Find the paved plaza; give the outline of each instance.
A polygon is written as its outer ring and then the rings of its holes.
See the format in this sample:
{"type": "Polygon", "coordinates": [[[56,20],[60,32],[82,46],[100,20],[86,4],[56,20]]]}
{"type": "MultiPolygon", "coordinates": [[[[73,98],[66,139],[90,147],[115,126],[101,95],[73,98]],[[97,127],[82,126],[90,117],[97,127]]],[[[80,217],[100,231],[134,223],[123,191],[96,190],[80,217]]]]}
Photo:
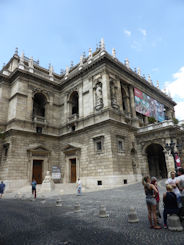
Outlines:
{"type": "MultiPolygon", "coordinates": [[[[60,195],[62,202],[62,207],[56,207],[56,201],[58,196],[46,198],[45,200],[38,197],[36,201],[32,201],[29,199],[22,200],[18,199],[12,199],[4,197],[0,202],[1,213],[0,218],[0,245],[81,245],[152,245],[184,245],[184,232],[172,232],[168,230],[154,230],[149,228],[147,217],[147,213],[144,194],[142,185],[139,183],[133,185],[129,185],[111,190],[104,190],[93,192],[85,192],[81,197],[74,194],[64,195],[60,195]],[[139,223],[131,224],[127,222],[127,217],[130,206],[135,206],[139,219],[139,223]],[[109,214],[109,218],[98,218],[100,204],[104,204],[109,214]],[[74,203],[80,202],[81,211],[77,213],[74,212],[74,203]]],[[[163,180],[160,184],[160,192],[164,193],[163,180]]],[[[161,212],[162,210],[162,202],[161,204],[161,212]]]]}

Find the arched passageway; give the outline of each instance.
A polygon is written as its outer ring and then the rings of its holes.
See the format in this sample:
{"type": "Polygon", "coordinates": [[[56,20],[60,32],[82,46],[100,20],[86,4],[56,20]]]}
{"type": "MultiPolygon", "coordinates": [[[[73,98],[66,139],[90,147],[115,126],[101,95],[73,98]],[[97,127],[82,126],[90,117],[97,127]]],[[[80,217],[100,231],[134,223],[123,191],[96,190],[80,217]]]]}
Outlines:
{"type": "Polygon", "coordinates": [[[158,178],[167,178],[167,169],[165,160],[165,156],[163,150],[164,150],[162,146],[158,144],[150,144],[146,149],[147,156],[149,168],[149,172],[150,176],[154,176],[158,178]]]}

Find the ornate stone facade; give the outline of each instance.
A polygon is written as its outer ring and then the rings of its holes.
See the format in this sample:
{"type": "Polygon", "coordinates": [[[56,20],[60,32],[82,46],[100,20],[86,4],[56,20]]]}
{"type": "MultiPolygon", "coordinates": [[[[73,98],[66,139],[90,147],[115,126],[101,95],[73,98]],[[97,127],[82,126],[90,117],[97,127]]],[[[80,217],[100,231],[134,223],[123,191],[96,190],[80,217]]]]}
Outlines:
{"type": "Polygon", "coordinates": [[[81,58],[79,64],[66,69],[66,73],[60,75],[55,73],[51,65],[48,70],[43,68],[36,62],[23,56],[19,57],[17,52],[3,68],[0,73],[0,127],[4,135],[0,138],[0,179],[5,180],[9,188],[22,186],[31,182],[33,175],[40,184],[45,178],[47,171],[52,172],[52,167],[56,165],[61,172],[61,179],[54,181],[66,183],[75,182],[79,176],[84,186],[93,187],[97,186],[108,187],[139,181],[144,174],[155,173],[158,177],[167,173],[174,165],[172,157],[166,152],[162,153],[165,145],[171,138],[175,140],[182,139],[183,128],[175,125],[170,121],[148,125],[148,118],[136,112],[134,96],[134,88],[137,88],[164,105],[166,119],[173,119],[175,102],[158,88],[148,82],[138,73],[132,71],[127,60],[125,65],[105,51],[105,46],[103,46],[92,54],[91,48],[87,58],[81,58]],[[151,155],[150,145],[159,156],[156,166],[151,155]]]}

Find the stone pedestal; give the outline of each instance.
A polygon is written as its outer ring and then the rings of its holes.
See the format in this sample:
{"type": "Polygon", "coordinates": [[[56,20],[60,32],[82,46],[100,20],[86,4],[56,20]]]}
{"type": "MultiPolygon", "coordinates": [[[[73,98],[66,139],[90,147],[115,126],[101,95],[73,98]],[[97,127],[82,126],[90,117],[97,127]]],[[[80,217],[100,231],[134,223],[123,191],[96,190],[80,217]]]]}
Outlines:
{"type": "Polygon", "coordinates": [[[47,173],[43,182],[42,181],[41,192],[51,192],[55,187],[55,185],[50,174],[50,171],[47,171],[47,173]]]}
{"type": "Polygon", "coordinates": [[[178,216],[174,214],[173,215],[169,215],[168,218],[168,229],[172,231],[183,231],[183,228],[180,222],[180,220],[178,216]]]}
{"type": "Polygon", "coordinates": [[[136,211],[134,207],[130,207],[130,208],[128,216],[128,222],[131,223],[138,223],[139,221],[139,219],[138,219],[136,211]]]}

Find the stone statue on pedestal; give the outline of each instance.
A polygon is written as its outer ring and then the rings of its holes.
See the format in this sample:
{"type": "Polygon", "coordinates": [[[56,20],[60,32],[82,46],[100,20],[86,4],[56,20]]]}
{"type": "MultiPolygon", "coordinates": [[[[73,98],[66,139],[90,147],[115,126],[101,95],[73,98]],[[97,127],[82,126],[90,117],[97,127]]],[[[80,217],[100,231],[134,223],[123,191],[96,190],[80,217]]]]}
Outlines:
{"type": "Polygon", "coordinates": [[[103,102],[102,87],[102,83],[100,82],[99,81],[96,85],[96,108],[95,106],[96,110],[100,110],[103,106],[103,102]]]}
{"type": "Polygon", "coordinates": [[[46,192],[50,191],[49,192],[53,190],[55,187],[55,185],[50,174],[50,171],[47,171],[44,181],[42,182],[41,191],[42,192],[46,192]]]}

